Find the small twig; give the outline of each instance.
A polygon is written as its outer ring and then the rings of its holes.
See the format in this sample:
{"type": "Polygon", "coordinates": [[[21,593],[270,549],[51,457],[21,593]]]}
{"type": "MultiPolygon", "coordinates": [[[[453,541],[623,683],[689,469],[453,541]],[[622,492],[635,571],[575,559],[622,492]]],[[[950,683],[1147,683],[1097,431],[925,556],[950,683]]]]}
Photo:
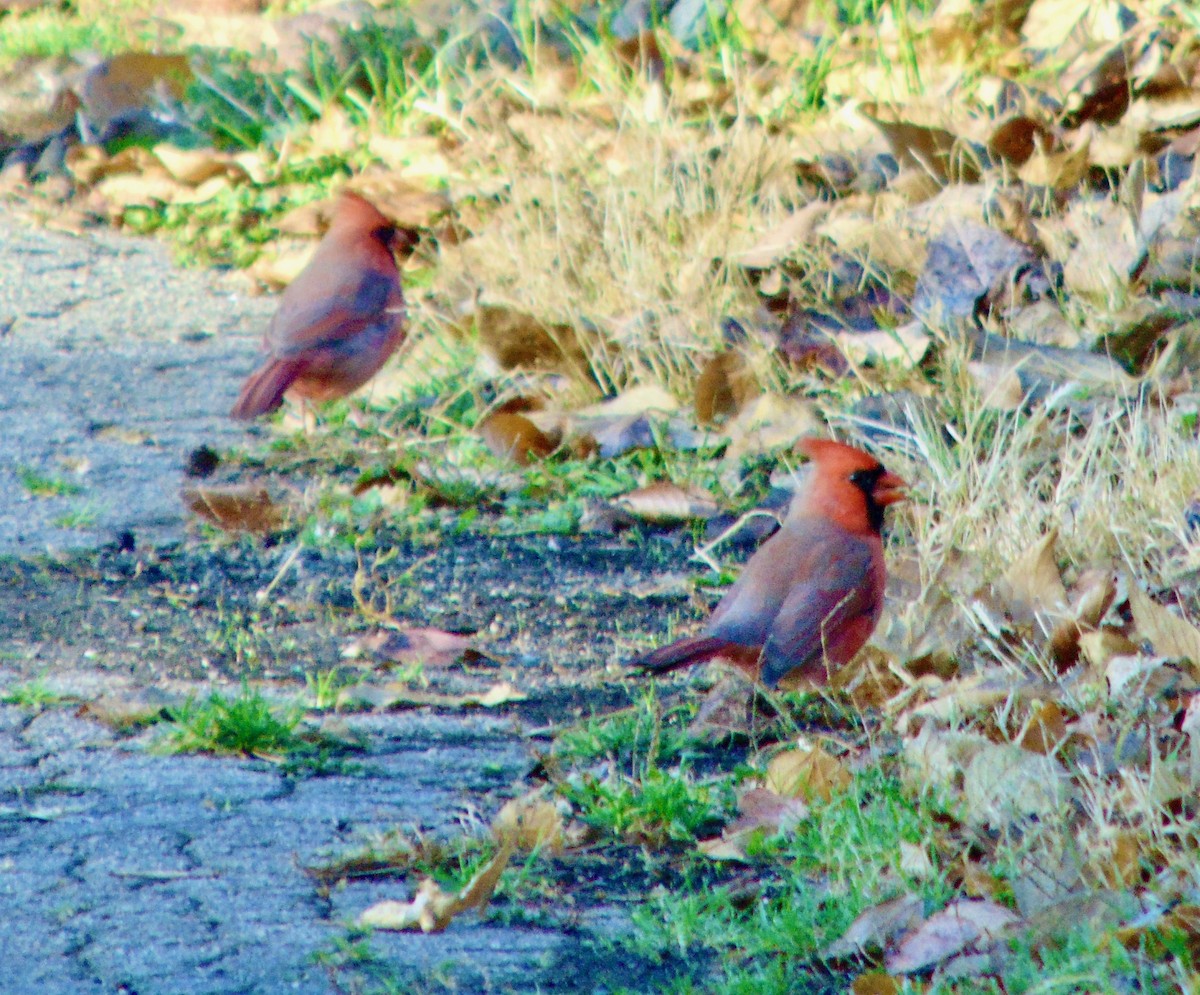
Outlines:
{"type": "Polygon", "coordinates": [[[706,564],[714,573],[721,574],[721,569],[711,554],[721,544],[737,533],[750,519],[757,517],[769,517],[780,523],[778,516],[771,512],[756,509],[744,514],[736,521],[710,542],[695,549],[690,559],[706,564]]]}
{"type": "Polygon", "coordinates": [[[210,871],[161,870],[117,869],[110,872],[113,877],[165,882],[184,879],[197,878],[217,878],[218,873],[210,871]]]}
{"type": "Polygon", "coordinates": [[[302,549],[303,543],[297,543],[285,559],[274,577],[266,588],[256,593],[256,599],[261,602],[266,600],[278,585],[289,568],[294,564],[302,549]]]}

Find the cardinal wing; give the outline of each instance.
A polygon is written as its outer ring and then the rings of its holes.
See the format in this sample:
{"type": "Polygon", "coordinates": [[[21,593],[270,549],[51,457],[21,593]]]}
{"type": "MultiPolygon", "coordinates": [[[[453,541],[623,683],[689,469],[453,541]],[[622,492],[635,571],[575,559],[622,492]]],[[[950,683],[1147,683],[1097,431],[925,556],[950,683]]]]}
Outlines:
{"type": "Polygon", "coordinates": [[[834,656],[847,640],[853,641],[863,629],[863,641],[874,626],[878,598],[872,573],[873,551],[866,541],[843,535],[835,542],[823,543],[813,549],[812,569],[793,585],[775,617],[764,646],[762,680],[771,687],[789,672],[823,662],[827,653],[834,656]]]}
{"type": "Polygon", "coordinates": [[[338,345],[353,337],[378,320],[389,306],[403,307],[396,276],[363,266],[333,266],[326,269],[307,270],[285,291],[268,336],[275,353],[282,357],[309,350],[338,345]]]}

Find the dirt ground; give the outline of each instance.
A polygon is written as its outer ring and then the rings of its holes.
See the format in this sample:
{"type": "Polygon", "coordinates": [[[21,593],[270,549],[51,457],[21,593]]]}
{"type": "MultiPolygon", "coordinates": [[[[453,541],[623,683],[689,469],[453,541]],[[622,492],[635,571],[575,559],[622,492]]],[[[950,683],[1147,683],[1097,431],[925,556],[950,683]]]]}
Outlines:
{"type": "Polygon", "coordinates": [[[0,692],[35,684],[55,699],[47,708],[0,705],[0,901],[13,912],[0,944],[11,991],[72,992],[581,991],[656,990],[672,967],[607,956],[605,943],[628,924],[629,907],[650,887],[631,853],[628,873],[589,883],[582,863],[561,871],[575,880],[570,907],[463,916],[445,934],[375,934],[370,957],[344,955],[348,922],[378,898],[409,898],[415,881],[364,879],[330,890],[303,870],[392,827],[451,837],[472,820],[486,820],[523,785],[551,726],[627,704],[632,693],[617,664],[647,635],[694,614],[685,583],[690,542],[669,537],[633,544],[614,539],[456,534],[421,543],[382,533],[398,555],[358,581],[362,594],[391,596],[394,615],[409,624],[471,634],[480,657],[429,674],[429,692],[459,695],[507,682],[524,698],[493,709],[425,708],[356,713],[340,731],[357,745],[354,762],[311,777],[263,761],[154,753],[154,732],[122,735],[100,720],[107,702],[123,699],[178,701],[247,679],[282,699],[301,693],[306,675],[335,670],[372,677],[379,660],[345,655],[350,642],[375,629],[355,607],[355,577],[361,565],[352,550],[204,536],[188,519],[179,495],[189,454],[198,447],[259,446],[267,434],[225,417],[273,303],[244,295],[231,276],[175,269],[164,246],[105,233],[75,236],[39,230],[0,213],[0,523],[0,692]]]}

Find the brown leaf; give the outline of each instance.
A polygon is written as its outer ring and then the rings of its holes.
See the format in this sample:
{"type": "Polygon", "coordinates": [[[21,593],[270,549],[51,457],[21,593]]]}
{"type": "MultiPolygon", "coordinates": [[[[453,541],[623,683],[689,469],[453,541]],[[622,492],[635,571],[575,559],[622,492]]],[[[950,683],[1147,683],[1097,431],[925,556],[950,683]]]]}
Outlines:
{"type": "Polygon", "coordinates": [[[183,488],[181,493],[185,505],[196,515],[227,531],[238,532],[271,533],[282,527],[287,517],[285,509],[274,502],[266,488],[259,485],[247,484],[216,487],[199,486],[183,488]]]}
{"type": "Polygon", "coordinates": [[[192,78],[192,71],[186,55],[166,55],[135,51],[118,54],[94,67],[85,78],[80,95],[84,110],[96,130],[101,132],[110,121],[129,112],[150,107],[156,94],[175,100],[181,99],[192,78]]]}
{"type": "Polygon", "coordinates": [[[1101,671],[1106,668],[1110,660],[1117,656],[1133,655],[1137,653],[1137,645],[1121,633],[1106,629],[1100,631],[1083,633],[1078,638],[1080,653],[1091,667],[1101,671]]]}
{"type": "Polygon", "coordinates": [[[527,466],[536,461],[544,459],[553,453],[557,447],[556,443],[523,414],[498,411],[490,415],[479,425],[478,430],[491,452],[500,458],[511,459],[519,466],[527,466]]]}
{"type": "Polygon", "coordinates": [[[1013,165],[1020,166],[1029,160],[1038,148],[1048,149],[1053,147],[1054,141],[1053,134],[1045,126],[1033,119],[1019,114],[998,125],[988,140],[988,151],[1013,165]]]}
{"type": "Polygon", "coordinates": [[[888,956],[885,963],[889,972],[906,974],[917,972],[942,962],[982,941],[986,942],[1002,937],[1006,929],[1021,920],[1008,909],[992,901],[984,899],[957,900],[942,911],[932,916],[902,940],[897,950],[888,956]]]}
{"type": "Polygon", "coordinates": [[[354,640],[343,653],[344,657],[357,657],[367,653],[379,660],[405,665],[418,663],[437,668],[450,667],[473,651],[472,637],[433,628],[406,628],[401,630],[383,631],[354,640]]]}
{"type": "Polygon", "coordinates": [[[758,385],[743,355],[738,351],[727,350],[712,357],[704,366],[697,379],[695,389],[695,411],[697,422],[702,425],[714,424],[719,420],[736,414],[750,398],[759,393],[758,385]]]}
{"type": "Polygon", "coordinates": [[[698,519],[705,520],[716,515],[719,510],[716,502],[708,492],[696,487],[685,488],[667,481],[658,481],[617,498],[614,503],[639,519],[655,524],[671,524],[698,519]]]}
{"type": "Polygon", "coordinates": [[[431,878],[423,879],[411,903],[388,900],[377,903],[362,912],[358,921],[361,926],[378,929],[399,931],[418,927],[425,933],[443,931],[458,914],[472,908],[482,910],[490,899],[516,847],[515,839],[503,836],[499,852],[456,894],[448,894],[431,878]]]}
{"type": "Polygon", "coordinates": [[[506,306],[483,304],[459,326],[460,330],[476,335],[480,347],[505,371],[521,368],[531,370],[550,370],[567,373],[580,379],[591,379],[591,369],[586,349],[575,329],[568,324],[544,322],[530,314],[506,306]]]}
{"type": "Polygon", "coordinates": [[[760,236],[752,246],[730,256],[730,261],[747,269],[758,270],[768,269],[788,259],[799,248],[811,241],[815,226],[830,211],[831,203],[823,200],[816,200],[801,208],[783,221],[760,236]]]}
{"type": "Polygon", "coordinates": [[[787,797],[798,797],[810,802],[815,799],[828,801],[835,792],[848,786],[851,780],[851,774],[845,765],[819,747],[799,747],[776,754],[768,765],[766,776],[766,786],[775,793],[787,797]]]}
{"type": "Polygon", "coordinates": [[[1058,533],[1056,529],[1051,529],[1010,564],[1004,578],[1010,588],[1032,608],[1041,611],[1060,610],[1066,605],[1067,597],[1057,563],[1056,548],[1058,533]]]}
{"type": "Polygon", "coordinates": [[[740,670],[736,669],[727,673],[705,694],[693,719],[687,727],[688,736],[711,743],[723,741],[732,736],[747,735],[754,726],[757,712],[755,705],[756,686],[751,679],[740,670]]]}
{"type": "Polygon", "coordinates": [[[809,815],[808,805],[799,797],[785,797],[765,787],[753,787],[742,794],[738,801],[739,816],[730,827],[731,832],[762,830],[772,834],[780,832],[789,833],[809,815]]]}
{"type": "Polygon", "coordinates": [[[205,149],[183,150],[164,143],[154,147],[153,155],[170,176],[179,183],[195,187],[217,177],[225,178],[229,183],[247,181],[249,177],[246,169],[230,155],[205,149]]]}
{"type": "Polygon", "coordinates": [[[723,429],[732,441],[726,451],[726,458],[730,460],[794,445],[800,437],[820,429],[821,425],[811,403],[801,398],[766,392],[747,404],[723,429]]]}
{"type": "Polygon", "coordinates": [[[1059,622],[1050,636],[1049,645],[1058,672],[1063,673],[1075,666],[1083,652],[1081,641],[1085,635],[1092,634],[1113,603],[1116,593],[1116,576],[1111,569],[1092,569],[1084,572],[1075,584],[1070,616],[1059,622]]]}
{"type": "Polygon", "coordinates": [[[1087,173],[1090,163],[1091,133],[1080,132],[1077,136],[1073,147],[1052,151],[1036,146],[1034,153],[1019,169],[1018,176],[1024,183],[1037,187],[1046,187],[1058,190],[1068,190],[1077,186],[1087,173]]]}
{"type": "Polygon", "coordinates": [[[1043,821],[1059,817],[1068,796],[1069,779],[1065,770],[1054,758],[1029,752],[1015,745],[986,743],[979,746],[963,773],[963,794],[966,816],[974,823],[1001,829],[1030,817],[1043,821]]]}
{"type": "Polygon", "coordinates": [[[821,952],[821,957],[827,959],[843,959],[887,948],[897,937],[920,924],[923,914],[923,901],[918,895],[906,894],[900,897],[870,908],[859,915],[840,937],[821,952]]]}
{"type": "Polygon", "coordinates": [[[866,332],[847,331],[836,333],[836,340],[843,354],[857,364],[876,365],[883,363],[892,363],[908,369],[914,368],[921,363],[933,342],[932,337],[921,322],[912,321],[895,327],[866,332]]]}
{"type": "Polygon", "coordinates": [[[554,804],[535,792],[506,802],[493,820],[492,829],[498,839],[511,839],[517,847],[529,851],[543,846],[555,854],[561,853],[564,845],[564,830],[562,814],[554,804]]]}
{"type": "Polygon", "coordinates": [[[898,109],[868,103],[860,106],[860,112],[880,129],[900,162],[931,174],[943,183],[951,180],[973,183],[977,181],[980,175],[977,161],[958,141],[954,135],[942,128],[900,120],[898,109]]]}
{"type": "Polygon", "coordinates": [[[1030,713],[1022,729],[1014,739],[1023,749],[1044,755],[1052,753],[1065,742],[1067,737],[1066,720],[1059,706],[1053,701],[1034,699],[1030,704],[1030,713]]]}
{"type": "Polygon", "coordinates": [[[1194,673],[1200,673],[1200,632],[1193,624],[1171,612],[1165,607],[1155,602],[1132,583],[1129,598],[1130,607],[1139,635],[1150,642],[1158,654],[1175,659],[1185,659],[1191,662],[1194,673]]]}

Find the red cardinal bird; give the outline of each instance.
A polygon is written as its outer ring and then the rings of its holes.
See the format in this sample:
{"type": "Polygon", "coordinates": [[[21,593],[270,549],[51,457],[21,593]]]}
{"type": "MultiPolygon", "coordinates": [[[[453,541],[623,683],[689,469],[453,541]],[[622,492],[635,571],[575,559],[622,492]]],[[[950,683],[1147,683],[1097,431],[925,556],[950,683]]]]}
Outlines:
{"type": "Polygon", "coordinates": [[[632,662],[646,671],[662,672],[721,657],[773,687],[786,675],[824,683],[832,669],[848,663],[866,642],[880,618],[887,574],[880,531],[885,507],[902,499],[906,483],[865,452],[831,440],[805,438],[798,447],[815,462],[813,476],[805,491],[796,497],[782,526],[748,561],[737,583],[722,598],[701,635],[680,640],[632,662]]]}
{"type": "Polygon", "coordinates": [[[373,377],[406,336],[405,309],[398,267],[393,252],[412,249],[411,233],[397,228],[364,198],[346,191],[335,205],[332,223],[307,266],[282,293],[279,307],[263,340],[268,360],[248,378],[230,414],[237,419],[251,419],[279,408],[285,392],[303,400],[319,402],[346,396],[373,377]]]}

